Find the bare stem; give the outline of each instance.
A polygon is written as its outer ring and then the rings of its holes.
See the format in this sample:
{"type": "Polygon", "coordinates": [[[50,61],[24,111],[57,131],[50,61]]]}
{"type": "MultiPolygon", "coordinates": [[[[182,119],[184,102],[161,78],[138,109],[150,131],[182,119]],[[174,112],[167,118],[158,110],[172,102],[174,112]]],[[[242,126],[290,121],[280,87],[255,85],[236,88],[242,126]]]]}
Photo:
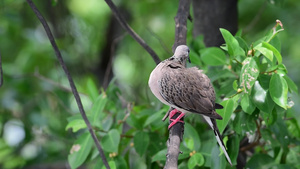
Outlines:
{"type": "Polygon", "coordinates": [[[39,11],[35,5],[32,1],[33,0],[27,0],[27,2],[32,9],[33,11],[40,21],[44,28],[51,44],[54,50],[58,60],[67,77],[74,96],[78,106],[80,112],[82,116],[95,143],[103,162],[107,169],[110,169],[107,160],[105,156],[102,148],[94,132],[83,108],[83,106],[79,95],[73,80],[65,64],[61,55],[61,53],[56,44],[55,40],[49,27],[46,21],[39,11]]]}
{"type": "Polygon", "coordinates": [[[116,18],[119,22],[122,27],[129,33],[129,35],[139,43],[152,57],[156,64],[158,64],[160,63],[160,59],[159,58],[152,48],[146,44],[146,42],[130,27],[120,13],[114,3],[110,0],[105,0],[105,1],[110,8],[116,18]]]}

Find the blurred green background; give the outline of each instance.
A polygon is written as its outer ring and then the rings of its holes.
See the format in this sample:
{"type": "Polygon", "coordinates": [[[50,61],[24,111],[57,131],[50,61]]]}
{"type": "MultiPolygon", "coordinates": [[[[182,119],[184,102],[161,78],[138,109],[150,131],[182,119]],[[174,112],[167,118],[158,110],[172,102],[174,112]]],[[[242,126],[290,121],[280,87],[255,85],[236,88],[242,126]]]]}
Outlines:
{"type": "MultiPolygon", "coordinates": [[[[0,0],[0,48],[4,77],[4,83],[0,90],[0,166],[7,168],[14,168],[22,166],[54,165],[58,168],[65,165],[71,147],[76,137],[71,131],[65,130],[68,117],[79,112],[69,87],[68,82],[56,58],[53,50],[42,26],[27,3],[22,0],[0,0]]],[[[50,26],[67,65],[79,91],[86,111],[90,111],[92,103],[88,96],[88,86],[90,81],[95,82],[99,91],[105,89],[109,83],[114,84],[120,89],[123,99],[122,103],[132,103],[136,105],[151,106],[158,108],[162,106],[150,91],[147,84],[150,73],[156,65],[148,53],[121,28],[112,15],[109,8],[104,1],[98,0],[82,1],[78,0],[52,1],[39,1],[34,1],[50,26]]],[[[299,87],[300,81],[299,71],[300,59],[300,2],[296,0],[239,0],[238,5],[239,27],[243,32],[243,36],[247,42],[252,42],[261,37],[274,26],[276,18],[282,21],[285,30],[279,34],[282,48],[283,63],[287,66],[288,74],[299,87]]],[[[132,27],[155,51],[162,61],[172,55],[171,49],[174,42],[174,17],[177,11],[177,1],[161,1],[157,0],[129,1],[115,1],[124,16],[132,27]]],[[[298,125],[300,125],[300,108],[298,95],[291,95],[295,104],[290,111],[297,114],[298,125]]],[[[191,41],[192,23],[188,22],[188,45],[191,41]]]]}

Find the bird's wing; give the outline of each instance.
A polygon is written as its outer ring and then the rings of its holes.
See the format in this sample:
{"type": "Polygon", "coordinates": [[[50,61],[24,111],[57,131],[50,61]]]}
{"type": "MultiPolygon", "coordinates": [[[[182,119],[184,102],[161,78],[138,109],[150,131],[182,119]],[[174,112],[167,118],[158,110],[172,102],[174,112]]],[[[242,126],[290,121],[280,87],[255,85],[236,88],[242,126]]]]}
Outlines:
{"type": "Polygon", "coordinates": [[[189,112],[197,113],[205,115],[214,119],[222,119],[222,117],[215,112],[215,93],[213,88],[208,77],[195,67],[191,68],[185,68],[179,64],[173,63],[166,63],[167,65],[163,71],[163,75],[159,83],[159,88],[161,96],[170,104],[176,106],[189,112]]]}

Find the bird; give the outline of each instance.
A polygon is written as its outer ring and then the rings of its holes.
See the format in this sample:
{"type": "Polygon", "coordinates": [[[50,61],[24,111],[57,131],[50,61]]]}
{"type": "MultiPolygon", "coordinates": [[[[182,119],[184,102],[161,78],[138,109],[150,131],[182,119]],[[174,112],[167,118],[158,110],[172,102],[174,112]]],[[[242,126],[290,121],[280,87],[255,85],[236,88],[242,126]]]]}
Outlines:
{"type": "Polygon", "coordinates": [[[170,129],[172,126],[178,122],[184,122],[180,119],[187,113],[192,113],[201,114],[205,120],[212,129],[213,130],[219,145],[222,149],[228,162],[232,165],[232,163],[227,151],[216,123],[216,119],[222,120],[222,117],[214,110],[223,108],[223,106],[219,104],[215,103],[216,96],[215,95],[215,91],[211,83],[209,78],[202,72],[204,71],[194,67],[186,68],[186,61],[190,62],[189,53],[190,51],[187,45],[179,45],[176,49],[173,56],[159,63],[154,69],[151,73],[149,79],[148,84],[151,91],[162,103],[169,106],[174,109],[170,112],[170,120],[173,115],[177,113],[181,113],[176,119],[172,119],[172,121],[168,128],[170,129]]]}

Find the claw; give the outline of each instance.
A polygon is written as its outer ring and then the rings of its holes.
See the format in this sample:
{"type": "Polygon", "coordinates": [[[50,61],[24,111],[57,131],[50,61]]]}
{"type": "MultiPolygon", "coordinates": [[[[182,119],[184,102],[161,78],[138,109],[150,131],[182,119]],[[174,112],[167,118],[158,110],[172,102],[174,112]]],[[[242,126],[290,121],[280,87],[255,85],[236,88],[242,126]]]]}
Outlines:
{"type": "Polygon", "coordinates": [[[173,126],[178,122],[184,123],[185,122],[180,119],[186,114],[182,112],[181,112],[176,109],[175,109],[171,111],[169,115],[170,122],[171,121],[173,121],[169,124],[168,129],[169,129],[173,126]],[[172,119],[172,118],[176,113],[180,113],[180,114],[176,119],[172,119]]]}

